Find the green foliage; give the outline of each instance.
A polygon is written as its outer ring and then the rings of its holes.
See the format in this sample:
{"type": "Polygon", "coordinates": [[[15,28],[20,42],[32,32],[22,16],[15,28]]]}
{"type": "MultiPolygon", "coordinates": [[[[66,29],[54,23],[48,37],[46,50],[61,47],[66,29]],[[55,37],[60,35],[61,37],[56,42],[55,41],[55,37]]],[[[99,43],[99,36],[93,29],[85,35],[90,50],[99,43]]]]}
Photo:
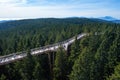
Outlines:
{"type": "Polygon", "coordinates": [[[70,57],[70,61],[74,63],[75,59],[78,57],[80,51],[79,42],[77,39],[77,37],[75,37],[75,41],[71,47],[71,51],[70,55],[69,59],[70,57]]]}
{"type": "Polygon", "coordinates": [[[88,61],[89,62],[88,54],[89,56],[89,51],[86,47],[84,50],[76,61],[73,67],[73,70],[70,76],[70,80],[89,80],[90,76],[88,75],[91,75],[87,72],[90,72],[88,61]],[[82,65],[81,66],[81,64],[82,64],[82,65]],[[85,77],[86,76],[88,77],[85,77]]]}
{"type": "Polygon", "coordinates": [[[33,74],[35,80],[41,80],[43,77],[43,72],[42,74],[43,70],[40,64],[41,63],[37,63],[37,65],[35,67],[33,74]]]}
{"type": "Polygon", "coordinates": [[[95,19],[75,18],[58,19],[50,18],[48,19],[44,19],[26,20],[12,21],[4,23],[0,23],[0,56],[13,53],[16,52],[25,51],[29,48],[28,52],[27,57],[22,60],[3,66],[0,66],[0,76],[1,80],[7,79],[10,80],[50,80],[51,78],[49,60],[47,55],[45,54],[37,56],[32,56],[30,53],[30,49],[38,47],[41,47],[46,45],[55,43],[60,41],[60,42],[70,38],[71,37],[76,36],[74,35],[82,33],[86,32],[91,34],[90,35],[85,37],[80,40],[77,40],[72,44],[68,47],[68,51],[66,52],[62,50],[58,50],[55,56],[55,60],[56,61],[51,63],[53,69],[53,73],[54,75],[52,80],[102,80],[108,79],[115,80],[119,77],[119,67],[116,67],[120,61],[120,33],[119,35],[120,28],[120,24],[116,24],[107,22],[100,21],[95,19]],[[95,32],[97,32],[97,35],[95,35],[95,32]],[[116,77],[117,74],[117,78],[116,77]],[[68,78],[69,75],[69,79],[68,78]]]}
{"type": "Polygon", "coordinates": [[[82,48],[82,52],[78,55],[80,57],[78,58],[77,58],[73,66],[73,70],[70,75],[69,77],[71,77],[68,79],[73,80],[92,80],[94,75],[92,72],[93,68],[93,65],[95,53],[97,51],[97,47],[95,46],[98,46],[98,42],[94,42],[94,40],[98,39],[96,38],[98,37],[94,38],[94,36],[91,36],[91,37],[84,39],[82,39],[80,43],[80,47],[82,48]]]}
{"type": "Polygon", "coordinates": [[[3,73],[0,78],[0,80],[6,80],[6,77],[3,73]]]}
{"type": "Polygon", "coordinates": [[[106,79],[109,80],[120,80],[120,64],[116,66],[113,74],[108,78],[106,79]]]}
{"type": "Polygon", "coordinates": [[[56,54],[55,65],[53,69],[54,75],[54,80],[65,80],[66,76],[66,71],[67,73],[66,68],[67,67],[66,64],[67,64],[66,61],[66,56],[63,50],[62,49],[61,47],[56,54]]]}
{"type": "Polygon", "coordinates": [[[28,50],[26,59],[25,59],[22,70],[22,76],[24,80],[28,80],[33,79],[33,74],[34,64],[35,66],[33,58],[30,52],[30,50],[28,50]]]}

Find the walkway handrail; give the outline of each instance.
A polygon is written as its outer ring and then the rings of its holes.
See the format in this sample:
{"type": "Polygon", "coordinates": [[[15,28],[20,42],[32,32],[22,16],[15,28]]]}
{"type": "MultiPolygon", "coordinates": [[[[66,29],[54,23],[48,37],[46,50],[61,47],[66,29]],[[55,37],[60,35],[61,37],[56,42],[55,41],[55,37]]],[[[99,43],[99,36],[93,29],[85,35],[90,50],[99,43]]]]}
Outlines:
{"type": "MultiPolygon", "coordinates": [[[[42,47],[31,49],[31,54],[33,55],[37,54],[41,54],[47,51],[56,51],[61,45],[66,51],[66,49],[68,46],[69,45],[75,41],[75,36],[67,40],[60,42],[50,45],[47,45],[42,47]]],[[[0,58],[0,65],[8,63],[12,61],[14,61],[18,59],[21,59],[27,56],[27,52],[26,51],[22,51],[22,52],[13,53],[8,55],[2,56],[0,58]]],[[[89,34],[87,33],[82,33],[76,36],[77,38],[78,39],[79,39],[89,34]]]]}

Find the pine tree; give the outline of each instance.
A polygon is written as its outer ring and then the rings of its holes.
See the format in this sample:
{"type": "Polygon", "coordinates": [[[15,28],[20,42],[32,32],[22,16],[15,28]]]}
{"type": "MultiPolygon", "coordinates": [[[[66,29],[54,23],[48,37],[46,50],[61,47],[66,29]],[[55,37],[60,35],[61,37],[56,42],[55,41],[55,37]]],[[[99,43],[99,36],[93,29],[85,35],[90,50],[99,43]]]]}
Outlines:
{"type": "Polygon", "coordinates": [[[38,62],[34,69],[33,75],[35,80],[41,80],[42,79],[43,80],[43,70],[39,62],[38,62]]]}
{"type": "Polygon", "coordinates": [[[80,51],[79,42],[77,39],[77,35],[75,38],[75,41],[71,47],[71,51],[70,54],[69,59],[72,64],[73,66],[73,64],[76,59],[76,57],[77,59],[80,51]]]}
{"type": "Polygon", "coordinates": [[[6,77],[3,73],[0,78],[0,80],[6,80],[6,77]]]}
{"type": "Polygon", "coordinates": [[[22,70],[22,76],[24,80],[29,80],[33,79],[33,74],[34,64],[34,60],[29,49],[28,48],[27,56],[24,62],[22,70]]]}
{"type": "Polygon", "coordinates": [[[120,64],[116,66],[114,70],[114,73],[108,78],[106,79],[109,80],[120,80],[120,64]]]}
{"type": "Polygon", "coordinates": [[[66,80],[66,66],[67,68],[66,63],[66,56],[61,47],[57,52],[56,54],[55,65],[53,69],[54,76],[54,80],[66,80]]]}
{"type": "Polygon", "coordinates": [[[91,64],[90,59],[91,61],[91,56],[90,52],[88,48],[85,48],[81,54],[80,56],[79,54],[79,58],[75,61],[73,68],[73,70],[70,75],[70,80],[90,80],[90,68],[91,64]]]}
{"type": "Polygon", "coordinates": [[[104,78],[110,74],[107,73],[108,69],[108,66],[106,65],[108,62],[108,58],[107,60],[109,53],[108,52],[110,47],[112,44],[115,38],[114,33],[112,36],[111,33],[107,31],[103,36],[103,40],[104,39],[100,45],[100,46],[97,51],[95,57],[94,67],[94,71],[96,74],[95,73],[96,77],[95,75],[96,78],[95,79],[101,80],[106,79],[104,78]]]}
{"type": "Polygon", "coordinates": [[[1,55],[3,51],[2,47],[3,43],[1,39],[0,40],[0,55],[1,55]]]}

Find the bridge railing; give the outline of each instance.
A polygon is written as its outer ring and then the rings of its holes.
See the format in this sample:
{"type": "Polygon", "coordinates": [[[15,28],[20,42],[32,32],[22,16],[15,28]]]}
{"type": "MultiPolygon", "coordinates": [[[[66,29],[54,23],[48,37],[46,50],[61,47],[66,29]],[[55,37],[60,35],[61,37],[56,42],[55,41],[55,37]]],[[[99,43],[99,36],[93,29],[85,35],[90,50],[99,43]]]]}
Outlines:
{"type": "MultiPolygon", "coordinates": [[[[61,46],[66,43],[71,42],[69,41],[75,40],[75,36],[67,40],[60,42],[50,45],[45,46],[32,49],[31,48],[31,53],[38,50],[44,50],[52,47],[61,46]]],[[[1,60],[6,61],[2,59],[4,59],[8,59],[14,57],[14,59],[22,58],[23,57],[27,56],[26,52],[27,53],[26,51],[21,51],[23,52],[19,52],[7,55],[4,56],[0,56],[0,61],[1,63],[1,60]]],[[[79,34],[77,37],[78,39],[78,37],[86,35],[86,33],[81,33],[83,34],[79,34]]]]}
{"type": "MultiPolygon", "coordinates": [[[[61,42],[56,43],[51,45],[47,45],[45,46],[32,49],[31,48],[31,52],[34,51],[44,49],[56,46],[59,46],[72,40],[75,39],[75,36],[71,38],[61,42]]],[[[21,51],[23,52],[19,52],[10,54],[4,56],[0,56],[0,58],[11,57],[9,56],[18,55],[24,53],[26,53],[26,51],[21,51]]],[[[86,34],[84,33],[81,34],[80,33],[77,37],[83,34],[86,34]]]]}
{"type": "MultiPolygon", "coordinates": [[[[48,45],[41,48],[43,49],[44,49],[56,46],[61,46],[61,45],[66,43],[72,40],[75,40],[75,36],[71,38],[64,41],[60,42],[50,45],[48,45]]],[[[78,37],[82,35],[87,35],[84,33],[80,34],[76,37],[78,37]]],[[[39,49],[40,49],[40,48],[36,48],[39,49]]]]}

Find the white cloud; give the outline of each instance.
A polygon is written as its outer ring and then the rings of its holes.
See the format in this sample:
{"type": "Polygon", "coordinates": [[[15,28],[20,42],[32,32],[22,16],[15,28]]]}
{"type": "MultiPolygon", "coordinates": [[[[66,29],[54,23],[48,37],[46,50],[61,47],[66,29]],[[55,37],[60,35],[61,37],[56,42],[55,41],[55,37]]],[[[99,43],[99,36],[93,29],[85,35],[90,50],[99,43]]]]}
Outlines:
{"type": "MultiPolygon", "coordinates": [[[[79,4],[74,5],[69,4],[65,5],[67,4],[48,5],[40,5],[35,6],[29,5],[31,6],[24,6],[29,3],[28,0],[0,0],[0,18],[3,19],[3,18],[6,19],[25,18],[32,18],[49,17],[64,17],[79,16],[96,17],[104,16],[109,15],[111,15],[118,18],[119,17],[120,19],[119,13],[120,15],[120,11],[115,11],[104,7],[103,3],[93,4],[89,3],[81,4],[77,5],[79,4]]],[[[48,0],[36,0],[42,3],[48,0]]]]}
{"type": "Polygon", "coordinates": [[[0,0],[0,3],[7,3],[14,2],[15,1],[16,3],[16,0],[0,0]]]}
{"type": "Polygon", "coordinates": [[[20,5],[28,3],[27,2],[27,0],[0,0],[0,6],[3,6],[1,7],[6,6],[19,6],[20,5]]]}
{"type": "Polygon", "coordinates": [[[94,16],[96,17],[109,15],[113,15],[115,17],[119,16],[120,12],[116,13],[117,12],[112,12],[112,10],[104,9],[94,9],[96,10],[92,9],[90,10],[82,9],[78,10],[74,11],[76,10],[71,10],[70,7],[66,8],[68,6],[64,7],[66,6],[59,7],[61,6],[47,6],[31,7],[21,7],[17,6],[19,7],[8,7],[0,8],[0,18],[37,18],[44,17],[42,18],[47,17],[63,17],[78,16],[85,16],[90,17],[94,16]]]}

